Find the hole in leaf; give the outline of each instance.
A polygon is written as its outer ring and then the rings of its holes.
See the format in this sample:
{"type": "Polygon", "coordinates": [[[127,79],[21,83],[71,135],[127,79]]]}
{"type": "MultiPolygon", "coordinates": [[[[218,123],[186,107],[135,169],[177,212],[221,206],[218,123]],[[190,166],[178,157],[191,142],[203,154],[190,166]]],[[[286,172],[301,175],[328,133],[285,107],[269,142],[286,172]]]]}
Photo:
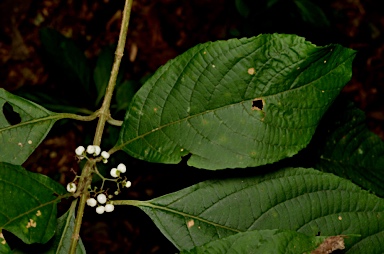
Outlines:
{"type": "Polygon", "coordinates": [[[10,125],[13,125],[21,123],[21,118],[19,114],[13,110],[13,109],[12,105],[7,102],[3,105],[3,112],[4,116],[10,125]]]}
{"type": "Polygon", "coordinates": [[[262,99],[258,98],[257,98],[253,100],[252,103],[252,110],[263,110],[264,102],[262,99]]]}

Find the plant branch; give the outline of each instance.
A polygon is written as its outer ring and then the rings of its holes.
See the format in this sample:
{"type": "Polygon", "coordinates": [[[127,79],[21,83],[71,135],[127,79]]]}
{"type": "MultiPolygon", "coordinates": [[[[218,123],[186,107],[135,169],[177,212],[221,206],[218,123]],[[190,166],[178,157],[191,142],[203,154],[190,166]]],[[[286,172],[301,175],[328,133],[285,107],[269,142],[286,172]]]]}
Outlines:
{"type": "MultiPolygon", "coordinates": [[[[113,66],[103,103],[99,111],[99,118],[94,138],[93,145],[100,145],[105,125],[105,124],[110,118],[110,106],[114,88],[115,86],[118,73],[125,46],[132,4],[132,0],[126,0],[124,8],[121,28],[113,66]]],[[[78,192],[81,196],[76,218],[75,225],[71,241],[70,254],[75,254],[77,245],[79,238],[79,234],[86,201],[89,196],[88,186],[91,184],[92,178],[92,174],[95,161],[89,160],[85,165],[79,181],[79,186],[82,186],[81,192],[78,192]]]]}
{"type": "Polygon", "coordinates": [[[116,126],[122,126],[123,122],[123,121],[118,120],[114,119],[111,117],[106,121],[110,124],[116,126]]]}
{"type": "Polygon", "coordinates": [[[100,110],[100,116],[96,130],[96,133],[94,139],[94,145],[100,145],[103,131],[104,129],[105,123],[110,117],[110,105],[113,93],[114,87],[115,87],[121,60],[123,56],[126,40],[128,29],[129,22],[132,5],[133,0],[126,0],[124,9],[123,13],[122,24],[119,36],[118,44],[116,49],[114,63],[112,69],[110,78],[104,99],[102,106],[100,110]]]}

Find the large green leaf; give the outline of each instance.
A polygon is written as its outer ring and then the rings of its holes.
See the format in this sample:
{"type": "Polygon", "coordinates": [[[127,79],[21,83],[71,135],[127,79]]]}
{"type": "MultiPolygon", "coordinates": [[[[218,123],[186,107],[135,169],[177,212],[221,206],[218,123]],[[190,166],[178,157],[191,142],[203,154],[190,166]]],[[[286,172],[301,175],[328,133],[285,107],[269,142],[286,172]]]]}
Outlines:
{"type": "Polygon", "coordinates": [[[59,196],[66,193],[65,189],[59,184],[48,177],[43,175],[26,171],[23,167],[0,162],[0,219],[0,231],[4,229],[14,234],[26,243],[46,243],[54,235],[57,220],[56,216],[57,210],[57,204],[60,200],[59,196]]]}
{"type": "MultiPolygon", "coordinates": [[[[196,247],[189,251],[182,251],[181,254],[202,254],[207,253],[211,254],[240,253],[259,253],[266,254],[270,253],[277,254],[282,253],[286,254],[291,253],[309,253],[317,248],[326,238],[325,236],[309,236],[295,231],[285,230],[262,230],[258,231],[251,231],[237,234],[218,240],[210,242],[202,246],[196,247]]],[[[343,238],[338,236],[339,241],[343,243],[343,238]]]]}
{"type": "MultiPolygon", "coordinates": [[[[114,53],[115,45],[111,46],[108,46],[103,49],[99,55],[97,61],[95,69],[93,75],[97,92],[97,98],[95,104],[96,105],[98,105],[105,94],[111,73],[113,63],[114,59],[114,53]]],[[[117,78],[116,84],[119,85],[122,81],[123,77],[123,73],[121,71],[121,67],[117,78]]]]}
{"type": "Polygon", "coordinates": [[[14,164],[21,165],[30,155],[46,136],[56,120],[63,118],[58,115],[32,102],[12,94],[0,88],[0,145],[0,161],[7,162],[14,164]],[[17,121],[14,123],[8,119],[14,117],[17,121]],[[14,116],[10,115],[11,112],[14,116]]]}
{"type": "Polygon", "coordinates": [[[310,236],[323,235],[335,235],[358,234],[362,237],[345,239],[348,253],[384,253],[384,246],[381,242],[384,236],[384,200],[361,189],[349,181],[328,173],[323,173],[314,169],[294,168],[288,168],[264,176],[208,181],[200,183],[174,193],[170,194],[148,201],[131,201],[131,204],[136,205],[151,217],[154,222],[166,237],[180,250],[186,250],[241,232],[270,229],[294,230],[310,236]]]}
{"type": "Polygon", "coordinates": [[[57,71],[61,75],[60,79],[69,82],[65,84],[67,89],[72,95],[72,97],[78,94],[83,95],[83,100],[87,100],[90,94],[90,87],[91,71],[87,62],[87,60],[84,54],[75,44],[72,40],[67,38],[60,33],[52,29],[45,28],[40,30],[40,36],[43,47],[49,58],[49,64],[53,71],[57,71]],[[77,91],[75,93],[71,91],[77,91]]]}
{"type": "Polygon", "coordinates": [[[329,21],[324,13],[320,7],[309,0],[293,0],[294,3],[298,9],[299,12],[303,20],[303,21],[308,23],[314,27],[327,27],[330,25],[329,21]]]}
{"type": "Polygon", "coordinates": [[[256,166],[274,162],[286,157],[292,156],[308,144],[320,119],[339,92],[351,76],[351,64],[355,51],[336,45],[317,47],[298,36],[273,34],[241,39],[205,43],[196,46],[159,69],[144,85],[135,96],[126,115],[116,149],[122,149],[132,156],[152,162],[179,163],[183,155],[191,154],[188,164],[197,168],[217,169],[256,166]]]}
{"type": "MultiPolygon", "coordinates": [[[[75,215],[74,215],[76,207],[77,202],[73,202],[69,210],[59,218],[57,220],[57,227],[52,245],[49,251],[44,252],[44,254],[48,254],[53,253],[57,254],[64,253],[69,253],[71,242],[73,232],[75,223],[75,215]]],[[[81,238],[80,238],[77,245],[76,254],[85,254],[86,252],[83,244],[81,238]]]]}
{"type": "Polygon", "coordinates": [[[3,234],[0,230],[0,253],[5,254],[12,253],[12,251],[3,235],[3,234]]]}
{"type": "MultiPolygon", "coordinates": [[[[69,210],[59,218],[57,220],[57,225],[54,237],[46,244],[42,245],[28,245],[18,246],[17,249],[13,249],[12,252],[14,254],[34,254],[38,251],[41,254],[65,254],[69,253],[74,226],[75,217],[74,215],[76,207],[77,199],[72,204],[69,210]]],[[[83,243],[80,237],[76,250],[76,254],[85,254],[86,252],[83,243]]]]}
{"type": "Polygon", "coordinates": [[[318,135],[321,143],[315,143],[320,151],[316,167],[326,172],[330,172],[345,178],[350,179],[357,184],[373,192],[384,198],[384,142],[376,135],[369,131],[365,123],[365,114],[351,103],[349,103],[344,100],[338,100],[336,104],[332,106],[329,113],[325,119],[324,124],[320,125],[318,135]]]}

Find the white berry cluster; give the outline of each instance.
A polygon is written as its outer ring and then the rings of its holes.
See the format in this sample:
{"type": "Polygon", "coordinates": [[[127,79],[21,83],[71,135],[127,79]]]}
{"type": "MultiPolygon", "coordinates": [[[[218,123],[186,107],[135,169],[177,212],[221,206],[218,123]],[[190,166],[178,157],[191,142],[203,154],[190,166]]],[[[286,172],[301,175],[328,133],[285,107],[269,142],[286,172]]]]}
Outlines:
{"type": "Polygon", "coordinates": [[[105,212],[112,212],[114,209],[114,205],[110,203],[104,204],[107,202],[107,198],[105,194],[102,193],[97,195],[97,202],[95,198],[90,198],[86,200],[88,206],[95,207],[99,202],[99,204],[96,209],[96,211],[98,214],[102,214],[105,212]]]}
{"type": "Polygon", "coordinates": [[[108,157],[109,159],[110,155],[108,152],[104,151],[101,152],[101,148],[99,146],[95,145],[88,145],[86,150],[83,146],[81,146],[77,147],[75,151],[76,154],[80,160],[86,157],[86,153],[87,153],[94,156],[98,156],[101,154],[102,159],[103,157],[103,162],[106,163],[108,162],[108,157]]]}
{"type": "MultiPolygon", "coordinates": [[[[104,186],[105,181],[112,181],[116,183],[117,189],[113,194],[117,195],[121,192],[120,189],[122,187],[129,188],[132,182],[128,181],[126,177],[121,177],[121,174],[126,172],[127,170],[126,166],[122,162],[116,166],[118,167],[110,169],[110,174],[114,179],[109,179],[100,174],[95,164],[94,171],[102,180],[102,185],[98,191],[96,186],[92,190],[91,186],[88,186],[89,191],[95,194],[91,195],[94,197],[87,198],[86,204],[92,207],[96,207],[96,211],[98,214],[102,214],[105,212],[111,212],[114,210],[114,206],[110,199],[112,199],[113,195],[106,196],[107,192],[105,191],[104,186]]],[[[76,155],[80,160],[84,158],[88,159],[87,154],[95,157],[97,156],[101,156],[104,163],[107,163],[110,155],[107,151],[101,151],[100,147],[95,145],[89,145],[86,149],[82,146],[77,147],[75,151],[76,155]]],[[[75,181],[73,181],[67,185],[67,190],[72,193],[76,192],[76,185],[75,181]]],[[[99,161],[100,157],[96,160],[99,161]]],[[[77,175],[76,178],[80,178],[77,175]]]]}

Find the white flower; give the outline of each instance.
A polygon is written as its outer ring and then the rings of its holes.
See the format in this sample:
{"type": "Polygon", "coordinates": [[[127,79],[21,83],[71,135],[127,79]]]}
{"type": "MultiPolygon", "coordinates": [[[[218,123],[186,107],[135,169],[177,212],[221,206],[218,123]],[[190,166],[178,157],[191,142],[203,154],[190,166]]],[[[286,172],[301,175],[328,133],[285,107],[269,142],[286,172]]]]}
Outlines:
{"type": "Polygon", "coordinates": [[[67,191],[70,192],[74,193],[75,192],[77,188],[75,183],[68,183],[67,186],[67,191]]]}
{"type": "Polygon", "coordinates": [[[97,201],[101,204],[102,204],[106,203],[107,199],[106,195],[102,193],[97,196],[97,201]]]}
{"type": "Polygon", "coordinates": [[[92,207],[95,207],[97,203],[97,202],[94,198],[90,198],[86,200],[87,204],[88,205],[92,207]]]}
{"type": "Polygon", "coordinates": [[[114,209],[114,205],[112,204],[106,204],[105,207],[105,211],[108,212],[112,212],[114,209]]]}
{"type": "Polygon", "coordinates": [[[112,168],[110,172],[111,176],[117,178],[115,177],[119,177],[120,173],[121,172],[116,169],[117,168],[112,168]]]}
{"type": "Polygon", "coordinates": [[[88,154],[94,154],[96,149],[95,148],[93,145],[88,145],[87,148],[87,150],[86,150],[88,154]]]}
{"type": "Polygon", "coordinates": [[[126,166],[124,164],[120,163],[117,167],[117,171],[118,169],[121,173],[125,173],[126,171],[126,166]]]}
{"type": "Polygon", "coordinates": [[[100,147],[95,145],[94,147],[95,149],[94,156],[98,156],[100,154],[101,150],[101,148],[100,147]]]}
{"type": "Polygon", "coordinates": [[[85,150],[86,149],[82,146],[78,146],[80,147],[77,147],[75,151],[76,155],[80,156],[83,155],[83,154],[85,150]]]}
{"type": "Polygon", "coordinates": [[[99,214],[103,214],[105,211],[105,207],[103,206],[99,206],[96,208],[96,212],[99,214]]]}
{"type": "Polygon", "coordinates": [[[127,188],[131,187],[131,183],[132,182],[128,181],[125,183],[125,187],[127,188]]]}
{"type": "Polygon", "coordinates": [[[108,159],[110,156],[110,154],[108,152],[104,151],[100,153],[102,154],[101,155],[104,159],[108,159]]]}

